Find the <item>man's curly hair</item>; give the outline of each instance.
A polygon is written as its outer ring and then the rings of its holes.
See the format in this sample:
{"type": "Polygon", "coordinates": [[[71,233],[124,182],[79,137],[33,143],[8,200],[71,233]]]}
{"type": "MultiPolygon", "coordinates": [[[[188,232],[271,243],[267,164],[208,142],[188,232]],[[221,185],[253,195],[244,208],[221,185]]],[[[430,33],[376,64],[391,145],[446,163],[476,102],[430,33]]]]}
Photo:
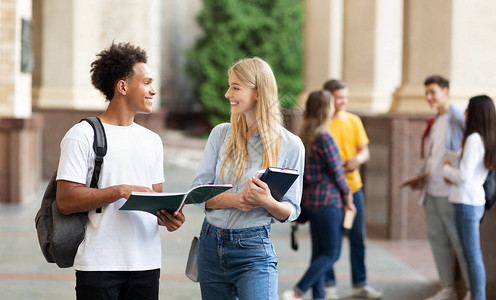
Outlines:
{"type": "Polygon", "coordinates": [[[110,47],[97,54],[97,59],[91,63],[91,81],[94,87],[101,91],[109,102],[114,96],[115,87],[118,81],[123,79],[124,80],[131,78],[134,73],[133,68],[136,63],[147,63],[147,56],[145,50],[127,43],[121,43],[117,44],[113,43],[110,47]]]}

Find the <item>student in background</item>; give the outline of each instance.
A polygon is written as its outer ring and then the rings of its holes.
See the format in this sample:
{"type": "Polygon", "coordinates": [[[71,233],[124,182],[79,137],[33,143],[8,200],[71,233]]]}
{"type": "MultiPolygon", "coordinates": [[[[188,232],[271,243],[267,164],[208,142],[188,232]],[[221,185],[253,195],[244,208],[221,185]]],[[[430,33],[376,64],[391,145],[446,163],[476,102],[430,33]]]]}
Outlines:
{"type": "MultiPolygon", "coordinates": [[[[378,299],[382,297],[382,293],[371,287],[367,282],[367,278],[365,260],[365,239],[366,235],[365,222],[365,213],[364,198],[362,190],[362,183],[359,171],[359,167],[368,161],[370,157],[368,146],[369,141],[360,118],[354,114],[350,113],[346,111],[346,106],[348,102],[348,89],[344,82],[337,80],[329,80],[324,85],[324,89],[330,91],[333,97],[335,110],[328,128],[338,146],[340,156],[343,162],[343,167],[346,174],[346,180],[350,188],[353,195],[353,201],[357,212],[351,229],[348,236],[350,243],[350,255],[352,278],[353,296],[371,299],[378,299]]],[[[339,299],[336,286],[336,280],[333,268],[327,273],[326,284],[326,290],[328,299],[339,299]]]]}
{"type": "Polygon", "coordinates": [[[303,193],[301,207],[309,219],[312,242],[312,253],[311,264],[299,282],[295,285],[294,289],[285,291],[282,296],[282,300],[293,300],[302,299],[302,295],[311,287],[313,291],[313,299],[325,299],[325,281],[326,273],[340,257],[342,237],[342,220],[343,206],[347,209],[355,211],[350,190],[346,182],[337,146],[332,137],[325,127],[333,110],[331,94],[327,91],[313,91],[306,102],[306,107],[300,136],[305,147],[306,158],[305,165],[303,193]]]}
{"type": "Polygon", "coordinates": [[[487,96],[482,95],[470,98],[466,114],[466,126],[462,143],[462,151],[459,166],[452,166],[445,162],[442,170],[444,178],[453,184],[450,189],[449,200],[454,205],[456,226],[461,242],[467,266],[471,290],[471,300],[486,300],[485,289],[486,277],[480,243],[479,225],[485,209],[485,196],[483,185],[489,170],[496,170],[496,113],[493,100],[487,96]]]}
{"type": "Polygon", "coordinates": [[[419,203],[424,209],[428,239],[431,246],[440,280],[441,289],[431,299],[437,300],[448,299],[456,299],[455,282],[455,253],[464,279],[468,286],[467,268],[455,223],[454,210],[448,199],[451,186],[443,180],[442,167],[448,152],[456,153],[460,150],[462,142],[465,118],[462,110],[449,101],[449,81],[444,77],[437,75],[432,75],[425,79],[424,83],[425,89],[425,97],[430,107],[436,109],[437,114],[428,120],[423,136],[421,153],[424,160],[423,170],[429,174],[424,180],[411,187],[415,189],[422,189],[419,203]]]}
{"type": "Polygon", "coordinates": [[[273,198],[266,184],[254,176],[258,170],[273,166],[289,168],[303,172],[305,155],[303,145],[300,139],[281,126],[281,117],[276,81],[270,66],[263,60],[255,57],[239,60],[229,70],[228,89],[225,96],[231,107],[231,122],[218,125],[211,132],[195,178],[191,185],[233,183],[232,189],[207,201],[202,206],[206,216],[201,230],[198,253],[199,281],[203,300],[262,299],[278,299],[278,287],[277,257],[270,236],[272,222],[291,222],[299,215],[303,176],[299,177],[279,203],[273,198]]]}

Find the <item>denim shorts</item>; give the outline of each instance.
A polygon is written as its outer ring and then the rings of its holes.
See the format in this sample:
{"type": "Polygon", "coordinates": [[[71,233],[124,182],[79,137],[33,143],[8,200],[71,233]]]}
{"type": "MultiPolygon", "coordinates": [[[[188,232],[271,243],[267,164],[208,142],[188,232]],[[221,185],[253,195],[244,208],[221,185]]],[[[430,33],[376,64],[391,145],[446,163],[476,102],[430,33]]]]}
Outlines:
{"type": "Polygon", "coordinates": [[[204,221],[201,232],[198,256],[199,277],[202,299],[251,299],[255,300],[264,299],[278,299],[277,272],[277,257],[270,236],[270,225],[255,227],[229,230],[216,227],[204,221]]]}

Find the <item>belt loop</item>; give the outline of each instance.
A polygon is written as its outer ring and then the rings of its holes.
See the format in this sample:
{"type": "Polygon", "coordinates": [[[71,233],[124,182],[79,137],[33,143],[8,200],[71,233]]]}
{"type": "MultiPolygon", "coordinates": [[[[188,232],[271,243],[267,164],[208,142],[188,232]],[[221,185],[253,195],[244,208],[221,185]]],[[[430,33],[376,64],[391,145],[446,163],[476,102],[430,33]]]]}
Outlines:
{"type": "Polygon", "coordinates": [[[205,235],[208,235],[209,233],[210,223],[207,221],[204,222],[206,223],[205,230],[205,235]]]}
{"type": "Polygon", "coordinates": [[[264,225],[264,230],[265,228],[267,238],[270,238],[270,225],[264,225]]]}

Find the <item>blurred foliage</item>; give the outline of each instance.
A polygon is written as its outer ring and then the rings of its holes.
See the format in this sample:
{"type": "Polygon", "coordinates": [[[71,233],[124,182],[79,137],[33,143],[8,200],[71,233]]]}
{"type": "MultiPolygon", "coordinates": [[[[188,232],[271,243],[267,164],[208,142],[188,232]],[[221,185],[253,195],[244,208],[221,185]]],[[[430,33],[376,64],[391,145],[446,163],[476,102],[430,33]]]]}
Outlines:
{"type": "Polygon", "coordinates": [[[195,82],[195,92],[211,125],[215,125],[221,122],[229,121],[230,111],[230,106],[224,95],[228,86],[228,80],[227,71],[232,64],[241,58],[257,56],[267,61],[273,69],[279,88],[279,97],[283,108],[291,108],[295,106],[302,87],[302,63],[303,55],[302,51],[303,43],[302,33],[303,21],[303,7],[302,0],[274,0],[270,1],[262,0],[204,0],[202,9],[197,20],[203,30],[204,34],[187,54],[188,58],[186,69],[187,74],[195,82]]]}

